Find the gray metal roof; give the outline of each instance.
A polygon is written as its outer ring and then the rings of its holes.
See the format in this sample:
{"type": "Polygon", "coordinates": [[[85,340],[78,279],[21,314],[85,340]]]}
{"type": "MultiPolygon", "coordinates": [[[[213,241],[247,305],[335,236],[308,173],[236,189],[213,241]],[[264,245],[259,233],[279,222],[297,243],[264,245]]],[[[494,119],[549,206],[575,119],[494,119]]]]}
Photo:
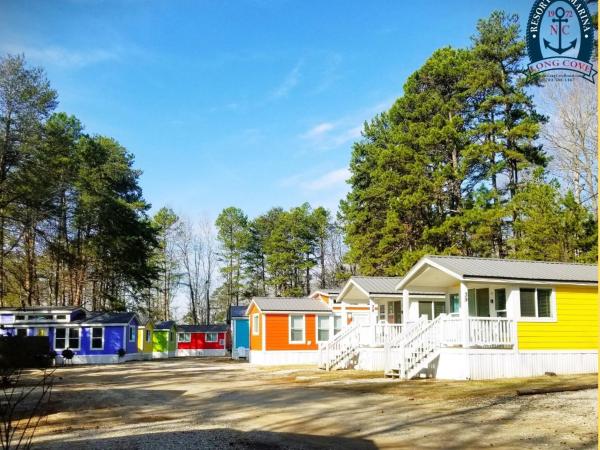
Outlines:
{"type": "Polygon", "coordinates": [[[291,297],[255,297],[253,300],[260,310],[264,312],[289,311],[308,312],[326,312],[330,311],[327,305],[320,300],[304,297],[297,298],[291,297]]]}
{"type": "Polygon", "coordinates": [[[598,283],[598,269],[596,264],[585,264],[535,261],[453,256],[426,256],[425,258],[465,278],[489,278],[569,282],[581,282],[598,283]]]}
{"type": "Polygon", "coordinates": [[[172,321],[171,320],[167,321],[157,322],[154,327],[155,330],[169,330],[175,326],[175,321],[172,321]]]}
{"type": "Polygon", "coordinates": [[[130,322],[132,318],[137,317],[135,313],[131,312],[106,312],[102,313],[94,313],[81,323],[103,324],[106,323],[122,324],[126,324],[130,322]]]}
{"type": "Polygon", "coordinates": [[[245,313],[247,308],[247,306],[236,306],[234,305],[229,307],[229,314],[230,318],[236,318],[245,317],[245,313]]]}
{"type": "Polygon", "coordinates": [[[403,277],[378,277],[356,276],[349,278],[353,281],[365,291],[371,294],[398,294],[396,287],[403,277]]]}

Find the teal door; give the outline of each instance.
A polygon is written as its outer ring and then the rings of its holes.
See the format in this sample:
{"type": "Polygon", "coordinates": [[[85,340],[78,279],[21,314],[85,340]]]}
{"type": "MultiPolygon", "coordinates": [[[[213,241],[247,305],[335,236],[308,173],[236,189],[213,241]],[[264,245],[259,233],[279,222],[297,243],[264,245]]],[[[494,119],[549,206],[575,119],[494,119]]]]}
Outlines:
{"type": "Polygon", "coordinates": [[[235,319],[234,322],[235,326],[234,333],[235,342],[233,342],[233,348],[240,348],[242,347],[248,349],[249,347],[249,319],[235,319]]]}

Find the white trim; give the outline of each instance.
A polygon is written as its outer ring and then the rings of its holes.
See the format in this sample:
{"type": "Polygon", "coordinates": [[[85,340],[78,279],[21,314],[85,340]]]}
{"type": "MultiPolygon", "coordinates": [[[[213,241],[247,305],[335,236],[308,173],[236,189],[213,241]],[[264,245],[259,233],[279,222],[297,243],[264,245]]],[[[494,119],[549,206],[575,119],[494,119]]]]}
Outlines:
{"type": "Polygon", "coordinates": [[[199,357],[206,356],[204,357],[213,356],[227,356],[227,351],[223,348],[219,349],[178,349],[176,353],[176,357],[199,357]]]}
{"type": "Polygon", "coordinates": [[[205,332],[205,342],[208,343],[218,343],[219,341],[219,332],[205,332]],[[209,334],[213,334],[216,335],[216,339],[214,340],[209,340],[208,337],[209,334]]]}
{"type": "Polygon", "coordinates": [[[337,297],[336,300],[338,303],[342,301],[343,298],[346,293],[346,290],[349,290],[351,285],[353,285],[362,292],[365,296],[369,297],[370,294],[359,285],[351,278],[350,278],[343,287],[337,297]]]}
{"type": "Polygon", "coordinates": [[[104,350],[105,340],[105,328],[103,327],[91,327],[89,328],[90,338],[90,351],[100,350],[104,350]],[[100,329],[102,330],[101,339],[101,347],[97,348],[93,346],[93,339],[94,341],[93,330],[95,329],[100,329]]]}
{"type": "Polygon", "coordinates": [[[56,351],[61,350],[66,350],[67,348],[73,351],[81,351],[81,342],[82,338],[81,331],[81,327],[54,327],[54,336],[53,349],[56,351]],[[56,341],[57,335],[56,331],[59,329],[65,329],[65,343],[66,347],[58,348],[56,346],[56,341]],[[78,348],[73,348],[69,346],[70,342],[70,329],[78,329],[78,348]]]}
{"type": "Polygon", "coordinates": [[[315,342],[320,343],[329,341],[333,335],[332,328],[332,319],[333,315],[331,314],[319,314],[315,315],[315,342]],[[328,324],[327,328],[328,334],[328,339],[323,341],[319,339],[319,318],[323,317],[328,319],[328,324]]]}
{"type": "Polygon", "coordinates": [[[144,342],[147,343],[151,343],[152,341],[152,336],[153,330],[149,329],[144,329],[144,342]]]}
{"type": "Polygon", "coordinates": [[[266,315],[262,314],[262,325],[261,332],[262,330],[261,337],[261,349],[266,352],[266,336],[267,332],[266,321],[266,315]]]}
{"type": "Polygon", "coordinates": [[[302,314],[289,314],[288,317],[288,343],[296,345],[297,344],[305,344],[306,342],[306,315],[302,314]],[[292,316],[301,316],[303,321],[302,337],[302,341],[293,341],[292,338],[292,316]]]}
{"type": "Polygon", "coordinates": [[[251,321],[252,329],[252,335],[256,335],[255,336],[260,334],[260,326],[259,319],[260,315],[259,313],[255,313],[251,315],[252,319],[252,323],[251,321]],[[254,321],[256,317],[256,327],[254,321]]]}
{"type": "Polygon", "coordinates": [[[129,332],[128,338],[128,342],[131,343],[136,342],[137,332],[137,327],[129,325],[128,326],[128,334],[129,332]],[[133,339],[132,336],[132,329],[133,331],[133,339]]]}
{"type": "Polygon", "coordinates": [[[523,285],[517,287],[518,298],[517,305],[518,309],[517,322],[540,322],[553,323],[558,321],[557,315],[556,296],[556,292],[554,287],[543,287],[523,285]],[[535,316],[521,316],[521,289],[534,289],[534,302],[535,316]],[[551,290],[550,299],[550,317],[539,317],[538,304],[538,290],[540,289],[551,290]]]}
{"type": "Polygon", "coordinates": [[[396,286],[396,290],[401,290],[407,285],[410,280],[420,273],[421,270],[426,264],[443,272],[460,281],[464,281],[460,275],[430,260],[428,257],[425,256],[413,266],[400,281],[396,286]]]}
{"type": "Polygon", "coordinates": [[[177,332],[177,343],[190,343],[191,341],[191,332],[177,332]],[[180,339],[180,335],[184,335],[184,339],[180,339]]]}

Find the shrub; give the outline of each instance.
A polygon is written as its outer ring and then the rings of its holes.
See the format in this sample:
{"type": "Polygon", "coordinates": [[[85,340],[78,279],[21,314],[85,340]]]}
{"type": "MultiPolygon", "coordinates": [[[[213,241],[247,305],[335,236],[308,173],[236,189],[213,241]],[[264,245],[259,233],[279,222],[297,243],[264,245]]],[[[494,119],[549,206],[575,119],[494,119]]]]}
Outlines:
{"type": "Polygon", "coordinates": [[[120,348],[117,352],[118,356],[121,358],[125,356],[126,352],[123,348],[120,348]]]}
{"type": "Polygon", "coordinates": [[[71,360],[74,356],[74,352],[71,349],[67,348],[68,349],[63,350],[61,354],[63,355],[61,356],[67,360],[71,360]]]}

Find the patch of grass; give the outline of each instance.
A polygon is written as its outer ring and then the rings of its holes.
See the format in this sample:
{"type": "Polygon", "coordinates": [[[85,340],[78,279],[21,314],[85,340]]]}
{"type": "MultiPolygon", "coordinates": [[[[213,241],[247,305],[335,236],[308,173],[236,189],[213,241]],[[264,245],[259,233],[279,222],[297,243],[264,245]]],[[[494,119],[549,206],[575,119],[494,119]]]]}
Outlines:
{"type": "Polygon", "coordinates": [[[366,381],[381,376],[381,374],[371,372],[355,373],[343,371],[344,372],[332,372],[325,376],[313,379],[303,379],[302,383],[309,387],[344,391],[346,392],[384,394],[398,396],[417,401],[435,401],[511,397],[516,396],[516,390],[526,388],[539,388],[573,386],[584,384],[597,383],[597,374],[591,374],[535,377],[531,378],[519,378],[495,380],[467,381],[452,381],[429,379],[389,382],[382,381],[381,383],[366,381]],[[339,383],[323,385],[323,381],[339,381],[339,383]],[[361,383],[360,379],[365,379],[365,383],[361,383]],[[344,381],[352,381],[352,383],[344,383],[344,381]]]}

